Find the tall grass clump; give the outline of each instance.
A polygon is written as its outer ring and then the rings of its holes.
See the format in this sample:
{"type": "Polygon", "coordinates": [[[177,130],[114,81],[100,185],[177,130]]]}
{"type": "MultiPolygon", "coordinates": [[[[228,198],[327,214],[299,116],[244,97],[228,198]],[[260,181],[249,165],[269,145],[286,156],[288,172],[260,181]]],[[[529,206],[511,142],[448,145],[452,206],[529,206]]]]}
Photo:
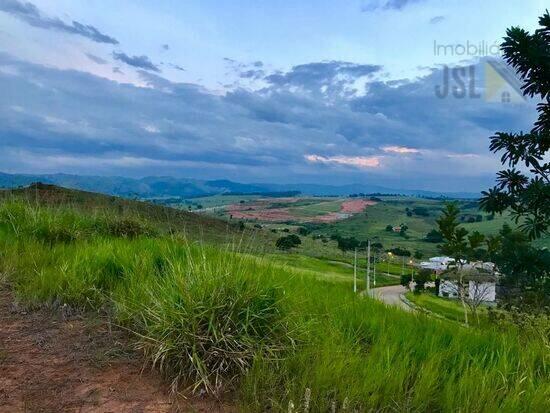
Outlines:
{"type": "Polygon", "coordinates": [[[200,387],[217,394],[221,389],[233,388],[235,383],[247,372],[256,356],[274,359],[293,342],[293,332],[282,304],[282,289],[275,285],[269,267],[235,254],[213,248],[188,246],[183,250],[173,245],[162,256],[167,257],[161,266],[162,273],[152,273],[146,280],[138,273],[123,288],[128,289],[126,294],[117,293],[116,305],[120,316],[139,336],[139,346],[153,363],[171,379],[174,388],[191,383],[193,391],[200,387]]]}
{"type": "Polygon", "coordinates": [[[173,389],[190,386],[194,391],[200,388],[212,393],[233,388],[250,367],[256,356],[273,359],[294,343],[294,332],[283,304],[283,289],[276,283],[273,268],[257,259],[238,254],[231,250],[191,244],[182,239],[161,237],[152,239],[144,236],[125,238],[102,228],[103,219],[92,219],[71,211],[51,213],[45,209],[14,203],[0,209],[0,224],[4,228],[2,265],[20,298],[32,305],[46,304],[53,306],[64,304],[88,310],[104,309],[120,324],[135,334],[137,347],[143,350],[148,360],[171,380],[173,389]],[[51,232],[64,222],[68,224],[68,232],[75,235],[70,240],[44,237],[33,228],[38,226],[51,232]]]}
{"type": "Polygon", "coordinates": [[[192,244],[180,238],[142,231],[131,236],[107,229],[104,223],[111,218],[61,209],[54,210],[17,203],[0,204],[0,270],[20,299],[32,305],[67,305],[88,310],[100,311],[134,334],[136,346],[142,350],[147,360],[170,379],[174,389],[204,390],[217,394],[225,390],[234,390],[243,412],[284,412],[294,405],[294,411],[459,412],[550,412],[550,350],[543,340],[521,334],[513,327],[500,331],[489,326],[485,329],[467,329],[456,324],[389,308],[372,300],[355,296],[345,283],[317,279],[309,273],[273,265],[266,260],[226,248],[192,244]],[[72,237],[47,236],[66,229],[72,237]]]}

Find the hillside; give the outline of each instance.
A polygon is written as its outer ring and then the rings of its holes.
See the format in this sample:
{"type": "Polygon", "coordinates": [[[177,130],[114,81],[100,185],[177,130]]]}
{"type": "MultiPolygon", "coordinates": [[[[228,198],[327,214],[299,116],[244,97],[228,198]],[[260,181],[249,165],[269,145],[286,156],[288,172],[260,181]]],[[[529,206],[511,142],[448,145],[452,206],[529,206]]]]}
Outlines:
{"type": "MultiPolygon", "coordinates": [[[[286,412],[294,406],[300,411],[413,411],[548,411],[550,384],[546,349],[538,334],[505,326],[481,329],[468,329],[419,314],[408,314],[352,292],[350,286],[334,277],[318,278],[318,273],[274,264],[272,257],[261,257],[216,245],[203,245],[166,233],[163,228],[142,226],[132,233],[121,231],[117,217],[85,206],[91,204],[90,195],[70,192],[80,207],[70,209],[60,204],[62,190],[36,187],[36,193],[45,200],[39,204],[29,202],[33,191],[25,191],[26,201],[10,199],[0,203],[0,273],[26,312],[47,308],[88,318],[95,313],[109,318],[110,325],[130,333],[131,344],[145,363],[163,376],[173,389],[188,394],[207,394],[213,397],[230,397],[242,412],[286,412]],[[55,192],[48,200],[40,190],[55,192]]],[[[141,219],[127,214],[124,219],[141,219]]]]}
{"type": "Polygon", "coordinates": [[[153,198],[166,198],[175,197],[185,199],[227,193],[234,193],[247,194],[277,192],[300,192],[308,195],[329,196],[345,196],[355,193],[375,193],[398,194],[428,197],[477,198],[480,193],[472,192],[445,192],[429,191],[404,188],[391,188],[367,183],[344,185],[252,183],[238,183],[226,179],[208,180],[177,178],[166,176],[153,176],[141,178],[133,178],[113,176],[88,176],[65,174],[8,174],[0,172],[0,188],[13,188],[29,185],[36,182],[41,182],[70,188],[126,197],[153,198]]]}
{"type": "Polygon", "coordinates": [[[189,239],[217,243],[239,242],[242,238],[249,239],[253,234],[239,230],[238,223],[231,223],[203,215],[141,201],[133,200],[91,192],[65,188],[53,185],[43,184],[35,184],[28,187],[8,190],[0,190],[0,199],[20,198],[41,205],[56,207],[69,207],[90,213],[113,214],[118,217],[132,216],[141,218],[150,221],[164,232],[179,232],[185,234],[189,239]]]}

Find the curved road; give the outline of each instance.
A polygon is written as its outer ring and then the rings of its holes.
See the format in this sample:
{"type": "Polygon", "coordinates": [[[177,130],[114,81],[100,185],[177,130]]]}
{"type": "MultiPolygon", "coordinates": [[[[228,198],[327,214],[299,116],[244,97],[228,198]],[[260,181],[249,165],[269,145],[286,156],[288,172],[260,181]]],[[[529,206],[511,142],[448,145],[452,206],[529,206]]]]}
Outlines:
{"type": "Polygon", "coordinates": [[[394,286],[389,286],[377,288],[372,289],[370,295],[375,298],[389,305],[396,306],[406,311],[412,311],[411,307],[410,307],[401,300],[400,295],[405,294],[408,290],[404,286],[400,285],[392,285],[394,286]]]}

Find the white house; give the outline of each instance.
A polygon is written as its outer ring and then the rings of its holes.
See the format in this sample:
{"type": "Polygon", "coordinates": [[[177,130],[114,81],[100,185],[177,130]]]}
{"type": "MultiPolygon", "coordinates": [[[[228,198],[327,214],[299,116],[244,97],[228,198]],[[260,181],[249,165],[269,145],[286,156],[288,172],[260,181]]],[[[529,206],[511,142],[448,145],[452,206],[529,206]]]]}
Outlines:
{"type": "MultiPolygon", "coordinates": [[[[485,281],[481,282],[470,280],[468,284],[468,298],[473,301],[490,302],[496,302],[496,283],[493,281],[485,281]]],[[[459,298],[459,291],[457,283],[451,280],[442,280],[439,287],[439,297],[459,298]]]]}
{"type": "Polygon", "coordinates": [[[456,261],[452,258],[444,256],[440,257],[435,257],[429,258],[429,261],[425,261],[420,263],[420,267],[424,269],[428,269],[439,273],[447,269],[448,269],[449,265],[453,265],[456,261]]]}
{"type": "Polygon", "coordinates": [[[470,300],[486,302],[496,302],[496,282],[492,281],[488,281],[480,282],[469,280],[469,298],[470,300]]]}

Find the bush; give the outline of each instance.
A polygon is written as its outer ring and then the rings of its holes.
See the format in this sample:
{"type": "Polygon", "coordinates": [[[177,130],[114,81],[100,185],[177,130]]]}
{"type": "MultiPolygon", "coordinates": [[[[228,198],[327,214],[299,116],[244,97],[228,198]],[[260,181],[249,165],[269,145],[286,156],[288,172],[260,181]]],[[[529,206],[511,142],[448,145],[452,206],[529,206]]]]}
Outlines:
{"type": "Polygon", "coordinates": [[[412,211],[414,214],[419,216],[426,217],[430,215],[428,209],[425,207],[417,206],[419,207],[414,207],[412,211]]]}
{"type": "Polygon", "coordinates": [[[407,257],[411,256],[411,252],[408,250],[403,248],[397,247],[392,248],[385,251],[387,252],[390,252],[395,255],[398,256],[403,256],[407,257]]]}
{"type": "Polygon", "coordinates": [[[106,234],[111,235],[116,237],[133,238],[140,236],[151,236],[155,235],[155,231],[148,225],[143,222],[133,218],[122,218],[108,221],[106,228],[106,234]]]}
{"type": "Polygon", "coordinates": [[[292,248],[296,247],[301,244],[301,240],[297,235],[293,234],[290,235],[281,237],[276,241],[276,247],[281,250],[288,250],[292,248]]]}
{"type": "Polygon", "coordinates": [[[297,233],[302,236],[305,236],[309,235],[311,231],[308,228],[304,227],[298,227],[297,229],[297,233]]]}

